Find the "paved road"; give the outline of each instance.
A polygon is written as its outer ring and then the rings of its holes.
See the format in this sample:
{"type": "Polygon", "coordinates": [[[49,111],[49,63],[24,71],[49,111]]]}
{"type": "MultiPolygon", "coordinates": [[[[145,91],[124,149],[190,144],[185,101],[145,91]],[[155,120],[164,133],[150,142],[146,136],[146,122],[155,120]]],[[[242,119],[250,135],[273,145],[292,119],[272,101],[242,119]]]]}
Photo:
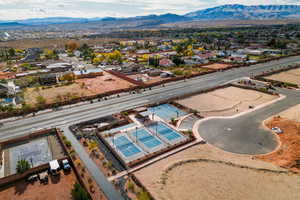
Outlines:
{"type": "Polygon", "coordinates": [[[153,103],[173,97],[175,97],[193,92],[207,89],[227,82],[239,78],[253,74],[257,74],[268,70],[283,67],[286,65],[294,63],[300,63],[300,56],[297,56],[262,64],[260,64],[249,67],[230,70],[223,72],[219,72],[198,77],[189,80],[185,82],[183,81],[170,83],[163,87],[156,87],[149,91],[144,92],[141,94],[136,94],[124,96],[118,98],[86,105],[75,107],[69,109],[48,113],[34,117],[8,122],[0,129],[0,140],[18,136],[33,130],[41,128],[45,128],[63,125],[66,124],[72,124],[103,116],[111,113],[115,113],[127,109],[150,103],[153,103]]]}
{"type": "Polygon", "coordinates": [[[202,76],[187,80],[186,82],[182,81],[166,84],[165,87],[156,87],[151,90],[138,94],[122,96],[122,97],[92,104],[84,105],[60,111],[47,113],[34,117],[17,120],[13,120],[9,122],[5,122],[4,126],[0,128],[0,140],[11,138],[26,134],[37,129],[53,127],[59,127],[66,131],[65,134],[72,142],[75,149],[79,154],[80,157],[84,162],[95,179],[97,183],[103,190],[108,199],[112,200],[121,199],[119,194],[107,180],[98,168],[96,168],[94,164],[91,164],[90,160],[84,152],[78,142],[74,139],[72,135],[67,129],[70,125],[81,122],[119,112],[139,106],[151,103],[156,103],[163,100],[206,89],[223,84],[229,81],[243,77],[259,74],[264,71],[285,67],[290,64],[300,63],[300,56],[296,56],[267,63],[254,65],[250,67],[229,70],[224,72],[219,72],[202,76]]]}
{"type": "Polygon", "coordinates": [[[248,154],[252,155],[261,154],[267,153],[273,151],[277,145],[277,141],[275,135],[262,127],[262,121],[287,109],[292,106],[296,105],[300,103],[300,92],[283,89],[277,89],[279,93],[286,95],[286,98],[275,103],[242,116],[237,118],[229,119],[212,119],[204,122],[199,126],[198,131],[203,139],[209,143],[217,147],[230,152],[242,154],[248,154]]]}

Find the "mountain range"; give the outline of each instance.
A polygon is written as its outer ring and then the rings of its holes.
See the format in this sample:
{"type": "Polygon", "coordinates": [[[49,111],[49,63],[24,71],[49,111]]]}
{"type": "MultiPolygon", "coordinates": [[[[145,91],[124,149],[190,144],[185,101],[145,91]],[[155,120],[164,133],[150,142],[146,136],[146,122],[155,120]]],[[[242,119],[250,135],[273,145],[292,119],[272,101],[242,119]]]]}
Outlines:
{"type": "Polygon", "coordinates": [[[0,21],[0,27],[38,26],[43,26],[64,24],[86,24],[94,26],[98,24],[102,26],[110,26],[138,28],[151,27],[155,27],[164,24],[182,22],[200,21],[221,20],[268,20],[291,19],[300,19],[300,6],[296,5],[262,5],[248,6],[237,4],[231,4],[200,10],[195,12],[191,12],[184,15],[170,14],[141,16],[126,18],[115,18],[111,17],[101,18],[78,18],[60,17],[40,18],[9,21],[0,21]]]}

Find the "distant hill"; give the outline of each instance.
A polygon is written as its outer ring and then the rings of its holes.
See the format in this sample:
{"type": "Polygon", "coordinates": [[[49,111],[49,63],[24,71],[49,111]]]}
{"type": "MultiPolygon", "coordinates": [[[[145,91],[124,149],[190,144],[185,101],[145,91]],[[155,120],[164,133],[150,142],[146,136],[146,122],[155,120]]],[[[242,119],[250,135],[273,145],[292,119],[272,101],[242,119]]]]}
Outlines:
{"type": "Polygon", "coordinates": [[[138,29],[147,28],[158,28],[167,25],[181,26],[181,24],[189,23],[198,24],[193,22],[205,21],[236,20],[253,20],[251,21],[260,20],[262,21],[267,20],[273,20],[300,19],[300,6],[294,5],[266,5],[248,6],[237,4],[231,4],[200,10],[195,12],[191,12],[184,15],[178,15],[170,13],[159,15],[152,15],[123,18],[115,18],[111,17],[101,18],[79,18],[61,17],[39,18],[22,20],[8,21],[0,21],[0,29],[15,29],[19,28],[24,29],[30,29],[33,27],[40,30],[45,30],[45,28],[52,28],[73,30],[86,29],[90,29],[97,30],[95,29],[108,30],[138,29]]]}
{"type": "Polygon", "coordinates": [[[198,11],[189,13],[183,16],[197,20],[262,20],[269,19],[267,20],[276,19],[285,19],[300,18],[300,6],[294,5],[266,5],[248,6],[237,4],[230,5],[225,5],[198,11]]]}
{"type": "Polygon", "coordinates": [[[0,26],[7,26],[5,27],[14,26],[22,26],[23,24],[16,22],[0,22],[0,26]]]}

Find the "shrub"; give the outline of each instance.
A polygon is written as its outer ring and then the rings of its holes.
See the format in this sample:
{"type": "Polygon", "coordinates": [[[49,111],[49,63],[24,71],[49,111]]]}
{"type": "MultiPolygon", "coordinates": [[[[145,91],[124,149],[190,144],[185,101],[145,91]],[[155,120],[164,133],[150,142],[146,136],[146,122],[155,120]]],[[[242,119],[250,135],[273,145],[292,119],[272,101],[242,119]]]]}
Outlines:
{"type": "Polygon", "coordinates": [[[65,143],[68,148],[72,147],[72,145],[70,141],[66,140],[65,143]]]}
{"type": "Polygon", "coordinates": [[[148,192],[144,190],[142,190],[138,193],[137,198],[139,200],[151,200],[151,198],[148,192]]]}
{"type": "Polygon", "coordinates": [[[181,70],[174,70],[173,73],[178,76],[181,76],[185,73],[181,70]]]}
{"type": "Polygon", "coordinates": [[[127,189],[132,192],[134,192],[135,188],[134,184],[132,180],[129,180],[127,184],[127,189]]]}
{"type": "Polygon", "coordinates": [[[125,116],[128,116],[130,114],[127,112],[123,112],[124,117],[125,116]]]}
{"type": "Polygon", "coordinates": [[[29,169],[30,169],[30,165],[28,161],[24,159],[21,160],[20,159],[17,163],[17,165],[16,169],[18,173],[23,173],[29,169]]]}
{"type": "Polygon", "coordinates": [[[87,193],[84,189],[79,183],[75,183],[73,186],[73,187],[71,191],[72,199],[75,200],[88,200],[90,199],[87,193]]]}

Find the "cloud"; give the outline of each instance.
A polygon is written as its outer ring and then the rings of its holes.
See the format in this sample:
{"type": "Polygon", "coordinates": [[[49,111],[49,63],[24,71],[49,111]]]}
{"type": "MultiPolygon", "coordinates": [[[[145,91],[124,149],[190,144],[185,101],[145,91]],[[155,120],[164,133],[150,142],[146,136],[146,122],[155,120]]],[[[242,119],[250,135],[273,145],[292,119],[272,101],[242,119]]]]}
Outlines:
{"type": "Polygon", "coordinates": [[[106,16],[123,17],[138,16],[152,14],[161,14],[171,12],[171,13],[182,14],[192,11],[221,5],[230,3],[231,4],[243,4],[247,5],[270,4],[300,4],[300,0],[239,0],[190,0],[186,1],[182,0],[0,0],[0,19],[7,20],[42,17],[66,16],[71,17],[108,17],[106,16]]]}

